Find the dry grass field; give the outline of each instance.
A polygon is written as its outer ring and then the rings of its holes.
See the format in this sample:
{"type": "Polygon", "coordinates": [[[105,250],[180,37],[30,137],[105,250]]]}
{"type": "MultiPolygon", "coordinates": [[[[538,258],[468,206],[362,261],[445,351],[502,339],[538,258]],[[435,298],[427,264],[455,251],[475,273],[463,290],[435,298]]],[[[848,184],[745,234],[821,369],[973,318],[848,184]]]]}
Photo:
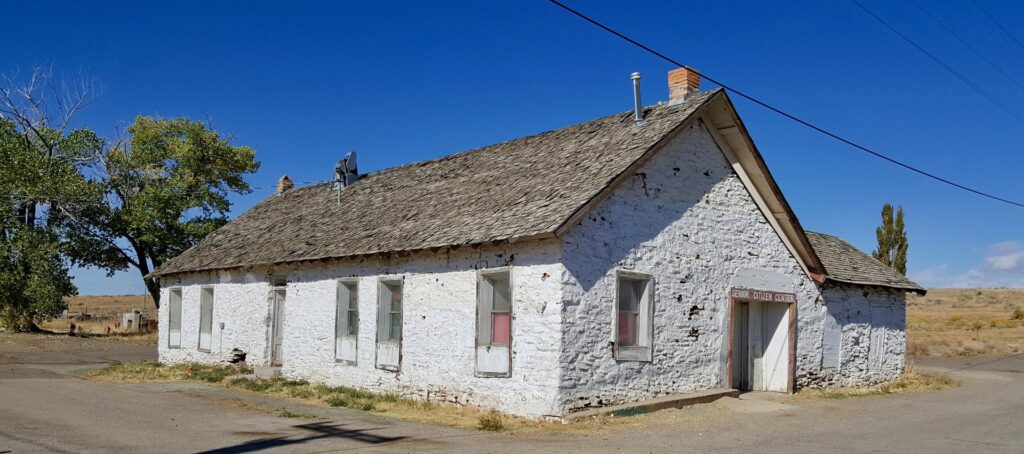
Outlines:
{"type": "Polygon", "coordinates": [[[106,295],[102,296],[77,296],[67,298],[68,308],[68,314],[73,316],[79,314],[87,314],[91,316],[89,319],[79,320],[60,318],[41,323],[40,327],[46,330],[60,333],[69,331],[71,323],[75,325],[76,333],[87,335],[109,335],[130,340],[144,342],[155,342],[156,332],[150,332],[123,334],[119,333],[121,314],[135,310],[139,310],[146,319],[155,320],[156,316],[156,309],[151,297],[147,295],[106,295]]]}
{"type": "Polygon", "coordinates": [[[156,309],[151,297],[147,295],[113,295],[93,296],[76,296],[67,298],[68,308],[69,313],[86,313],[99,316],[120,314],[138,308],[146,317],[151,319],[156,317],[156,309]]]}
{"type": "Polygon", "coordinates": [[[908,354],[912,356],[952,356],[1017,353],[1024,351],[1024,289],[946,289],[938,288],[929,290],[925,297],[913,295],[908,297],[907,318],[908,354]]]}

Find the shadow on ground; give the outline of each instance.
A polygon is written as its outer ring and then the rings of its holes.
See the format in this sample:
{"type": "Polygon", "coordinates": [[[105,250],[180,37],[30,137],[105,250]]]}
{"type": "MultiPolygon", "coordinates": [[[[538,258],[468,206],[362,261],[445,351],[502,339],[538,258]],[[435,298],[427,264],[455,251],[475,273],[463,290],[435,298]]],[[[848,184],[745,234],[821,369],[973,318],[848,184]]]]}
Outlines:
{"type": "Polygon", "coordinates": [[[408,438],[403,436],[393,437],[380,436],[368,433],[369,430],[377,430],[381,428],[353,430],[343,430],[344,424],[312,423],[291,426],[297,429],[308,431],[308,435],[296,437],[292,436],[264,438],[202,452],[212,454],[254,452],[263,450],[307,443],[318,440],[334,438],[351,440],[369,444],[377,444],[397,442],[408,438]]]}

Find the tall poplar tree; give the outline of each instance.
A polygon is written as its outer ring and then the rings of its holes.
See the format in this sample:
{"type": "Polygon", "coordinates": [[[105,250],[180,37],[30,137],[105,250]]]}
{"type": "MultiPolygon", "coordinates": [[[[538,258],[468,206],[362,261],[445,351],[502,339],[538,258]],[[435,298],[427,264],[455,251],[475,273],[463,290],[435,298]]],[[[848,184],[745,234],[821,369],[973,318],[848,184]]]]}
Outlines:
{"type": "Polygon", "coordinates": [[[907,270],[907,262],[908,240],[904,224],[904,213],[902,207],[898,207],[895,211],[891,204],[887,203],[882,207],[882,224],[876,229],[877,249],[873,251],[872,256],[887,266],[905,275],[907,270]]]}

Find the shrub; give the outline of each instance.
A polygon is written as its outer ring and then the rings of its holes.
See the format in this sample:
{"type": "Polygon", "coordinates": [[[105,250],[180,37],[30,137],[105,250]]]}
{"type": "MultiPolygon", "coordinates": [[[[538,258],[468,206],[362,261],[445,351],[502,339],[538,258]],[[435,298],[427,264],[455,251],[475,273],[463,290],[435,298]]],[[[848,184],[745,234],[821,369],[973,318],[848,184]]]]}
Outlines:
{"type": "Polygon", "coordinates": [[[1011,318],[1015,320],[1024,320],[1024,308],[1018,306],[1013,309],[1011,318]]]}
{"type": "Polygon", "coordinates": [[[495,411],[492,411],[479,417],[477,427],[479,430],[496,432],[502,431],[506,429],[504,417],[499,413],[495,411]]]}
{"type": "Polygon", "coordinates": [[[1014,328],[1018,326],[1018,320],[1014,319],[993,319],[989,321],[992,328],[1014,328]]]}

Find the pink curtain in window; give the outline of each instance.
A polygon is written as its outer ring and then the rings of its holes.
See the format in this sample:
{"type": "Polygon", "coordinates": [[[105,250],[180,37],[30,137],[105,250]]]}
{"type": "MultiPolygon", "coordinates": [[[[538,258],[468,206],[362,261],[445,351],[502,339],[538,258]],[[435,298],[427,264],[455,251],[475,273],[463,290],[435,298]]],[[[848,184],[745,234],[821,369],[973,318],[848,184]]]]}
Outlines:
{"type": "Polygon", "coordinates": [[[492,313],[492,344],[508,344],[510,340],[510,327],[511,317],[510,313],[492,313]]]}
{"type": "Polygon", "coordinates": [[[638,345],[638,314],[632,313],[619,313],[618,318],[618,345],[623,346],[633,346],[638,345]]]}

